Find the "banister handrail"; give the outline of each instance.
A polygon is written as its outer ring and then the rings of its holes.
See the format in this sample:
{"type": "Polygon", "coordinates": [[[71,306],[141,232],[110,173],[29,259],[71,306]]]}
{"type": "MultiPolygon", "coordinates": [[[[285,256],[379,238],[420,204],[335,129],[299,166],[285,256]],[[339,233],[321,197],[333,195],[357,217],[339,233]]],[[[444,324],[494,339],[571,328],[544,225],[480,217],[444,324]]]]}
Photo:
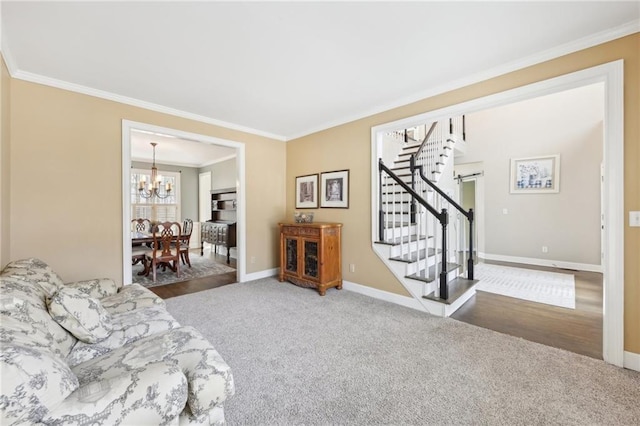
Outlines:
{"type": "Polygon", "coordinates": [[[424,170],[423,166],[417,166],[412,162],[410,166],[412,174],[417,169],[421,178],[424,181],[433,189],[453,206],[468,219],[473,219],[473,214],[471,210],[468,212],[454,200],[443,191],[424,175],[424,170]]]}
{"type": "Polygon", "coordinates": [[[379,171],[385,171],[389,177],[390,177],[394,180],[414,198],[439,220],[440,223],[445,223],[447,220],[446,214],[439,212],[434,208],[408,185],[404,182],[392,171],[388,167],[384,165],[383,159],[379,159],[379,171]]]}
{"type": "Polygon", "coordinates": [[[437,127],[438,121],[434,122],[429,130],[426,135],[418,149],[412,156],[415,156],[415,158],[418,158],[421,153],[426,145],[427,142],[429,138],[435,129],[436,125],[437,127]]]}

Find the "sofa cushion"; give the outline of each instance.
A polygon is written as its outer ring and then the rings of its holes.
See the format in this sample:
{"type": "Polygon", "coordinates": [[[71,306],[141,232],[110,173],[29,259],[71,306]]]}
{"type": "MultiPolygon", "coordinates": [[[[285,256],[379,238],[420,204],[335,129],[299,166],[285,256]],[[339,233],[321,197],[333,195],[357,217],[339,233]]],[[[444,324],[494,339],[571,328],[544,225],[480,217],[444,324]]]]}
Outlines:
{"type": "Polygon", "coordinates": [[[67,287],[75,288],[79,290],[84,294],[90,297],[99,299],[116,294],[121,286],[115,283],[112,279],[106,278],[101,278],[97,279],[85,280],[63,284],[67,287]]]}
{"type": "Polygon", "coordinates": [[[72,367],[89,360],[97,357],[151,335],[159,334],[180,327],[180,324],[161,305],[147,308],[135,310],[121,314],[112,315],[113,330],[109,337],[97,343],[89,344],[79,341],[66,359],[67,363],[72,367]]]}
{"type": "Polygon", "coordinates": [[[52,409],[60,403],[78,387],[78,378],[61,359],[45,348],[28,347],[15,344],[3,345],[0,355],[1,388],[0,405],[0,424],[11,424],[21,422],[32,424],[36,424],[52,409]]]}
{"type": "Polygon", "coordinates": [[[112,319],[110,314],[103,308],[98,300],[87,296],[79,289],[68,287],[63,287],[51,297],[48,301],[49,312],[54,320],[80,340],[89,343],[95,343],[108,337],[112,330],[112,319]]]}
{"type": "Polygon", "coordinates": [[[43,290],[46,297],[50,297],[63,286],[63,282],[60,278],[46,263],[39,259],[35,258],[28,258],[10,262],[2,271],[2,275],[5,276],[19,278],[36,284],[43,290]]]}
{"type": "Polygon", "coordinates": [[[63,359],[68,356],[77,341],[73,335],[59,325],[49,314],[43,295],[37,286],[17,278],[0,276],[0,322],[1,328],[0,343],[4,344],[13,343],[19,340],[21,345],[42,347],[47,347],[63,359]]]}
{"type": "Polygon", "coordinates": [[[112,314],[116,314],[128,312],[144,308],[155,306],[165,307],[164,301],[150,290],[137,283],[124,286],[120,289],[118,293],[111,296],[106,296],[99,301],[107,311],[112,314]]]}

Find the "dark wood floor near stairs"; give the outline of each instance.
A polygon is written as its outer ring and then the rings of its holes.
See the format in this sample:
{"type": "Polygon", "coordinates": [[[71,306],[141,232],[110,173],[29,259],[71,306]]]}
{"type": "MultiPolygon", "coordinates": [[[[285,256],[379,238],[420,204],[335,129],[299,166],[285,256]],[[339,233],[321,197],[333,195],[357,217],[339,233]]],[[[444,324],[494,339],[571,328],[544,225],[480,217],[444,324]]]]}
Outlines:
{"type": "Polygon", "coordinates": [[[570,273],[575,276],[576,308],[570,309],[522,300],[480,291],[453,314],[452,318],[471,324],[539,343],[595,358],[602,359],[602,325],[603,279],[601,273],[596,273],[491,261],[486,263],[563,273],[570,273]]]}
{"type": "MultiPolygon", "coordinates": [[[[200,278],[177,283],[169,284],[163,286],[151,287],[150,290],[163,299],[164,299],[197,292],[230,284],[237,282],[236,271],[218,275],[200,278]]],[[[236,260],[232,258],[230,260],[231,264],[227,265],[225,256],[213,253],[209,254],[205,251],[204,256],[210,256],[210,259],[216,261],[217,263],[224,264],[231,267],[236,268],[236,260]]],[[[191,256],[199,255],[199,249],[197,254],[191,254],[191,256]]]]}

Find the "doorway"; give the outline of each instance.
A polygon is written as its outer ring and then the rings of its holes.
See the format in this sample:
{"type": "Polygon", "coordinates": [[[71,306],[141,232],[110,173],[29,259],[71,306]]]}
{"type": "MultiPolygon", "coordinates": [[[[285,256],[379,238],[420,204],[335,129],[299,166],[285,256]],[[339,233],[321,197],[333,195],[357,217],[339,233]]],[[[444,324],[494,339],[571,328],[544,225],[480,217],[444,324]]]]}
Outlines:
{"type": "MultiPolygon", "coordinates": [[[[244,144],[237,142],[153,125],[126,120],[122,121],[122,173],[123,209],[123,283],[128,284],[132,282],[131,248],[131,233],[129,224],[131,223],[131,195],[132,191],[129,175],[132,163],[132,132],[141,132],[153,135],[159,135],[166,138],[173,138],[178,142],[178,150],[187,146],[187,142],[198,144],[204,147],[223,147],[234,152],[235,164],[235,175],[233,179],[237,193],[237,243],[235,268],[236,281],[244,281],[246,274],[246,230],[245,223],[246,219],[245,202],[245,153],[244,144]],[[181,140],[186,144],[179,146],[181,140]]],[[[200,210],[199,191],[195,188],[187,194],[193,198],[193,211],[189,217],[201,218],[200,210]]],[[[199,173],[193,172],[193,186],[199,184],[199,173]]],[[[205,204],[210,207],[210,201],[205,204]]]]}
{"type": "Polygon", "coordinates": [[[604,225],[604,235],[602,242],[604,256],[602,263],[604,295],[602,305],[603,314],[602,327],[602,357],[606,362],[622,367],[624,363],[624,291],[624,202],[623,111],[623,64],[621,60],[609,63],[553,78],[429,112],[373,127],[371,132],[372,136],[371,180],[372,184],[371,231],[372,241],[375,241],[378,224],[377,194],[379,190],[377,175],[377,161],[382,156],[383,138],[384,133],[399,128],[408,128],[449,117],[453,117],[519,101],[597,83],[605,83],[604,107],[605,111],[603,159],[604,157],[604,186],[603,193],[604,225]]]}

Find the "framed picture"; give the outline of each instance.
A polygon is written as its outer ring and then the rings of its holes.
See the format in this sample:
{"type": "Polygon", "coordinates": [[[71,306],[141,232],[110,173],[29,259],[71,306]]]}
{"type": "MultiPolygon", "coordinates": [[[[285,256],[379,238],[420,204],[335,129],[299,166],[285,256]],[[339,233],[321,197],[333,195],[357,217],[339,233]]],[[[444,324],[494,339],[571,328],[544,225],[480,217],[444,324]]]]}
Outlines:
{"type": "Polygon", "coordinates": [[[318,174],[300,176],[296,177],[296,192],[295,209],[318,208],[318,174]]]}
{"type": "Polygon", "coordinates": [[[321,188],[320,205],[324,208],[349,208],[349,170],[342,170],[340,171],[325,172],[321,173],[321,188]]]}
{"type": "Polygon", "coordinates": [[[550,193],[559,193],[560,169],[560,155],[549,155],[545,156],[515,159],[511,159],[510,188],[511,193],[531,194],[550,193]]]}

